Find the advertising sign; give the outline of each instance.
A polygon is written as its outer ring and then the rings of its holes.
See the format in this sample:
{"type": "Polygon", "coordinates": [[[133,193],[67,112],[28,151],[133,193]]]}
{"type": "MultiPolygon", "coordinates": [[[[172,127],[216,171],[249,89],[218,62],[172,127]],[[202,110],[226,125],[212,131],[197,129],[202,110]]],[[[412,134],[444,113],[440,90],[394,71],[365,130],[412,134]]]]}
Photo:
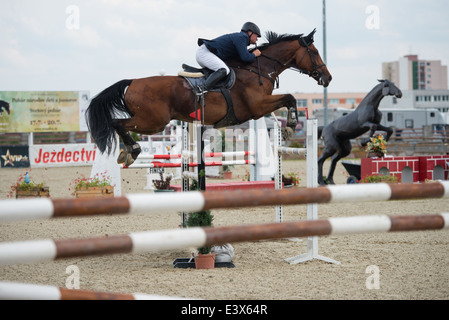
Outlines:
{"type": "Polygon", "coordinates": [[[32,168],[43,167],[80,166],[93,165],[97,150],[96,146],[93,144],[64,144],[62,145],[34,145],[29,147],[29,157],[32,168]]]}
{"type": "Polygon", "coordinates": [[[85,91],[5,91],[0,93],[0,132],[56,132],[79,131],[85,131],[86,127],[84,119],[84,112],[88,103],[89,97],[89,93],[85,91]]]}
{"type": "Polygon", "coordinates": [[[30,167],[29,154],[28,146],[0,146],[0,168],[13,168],[30,167]]]}

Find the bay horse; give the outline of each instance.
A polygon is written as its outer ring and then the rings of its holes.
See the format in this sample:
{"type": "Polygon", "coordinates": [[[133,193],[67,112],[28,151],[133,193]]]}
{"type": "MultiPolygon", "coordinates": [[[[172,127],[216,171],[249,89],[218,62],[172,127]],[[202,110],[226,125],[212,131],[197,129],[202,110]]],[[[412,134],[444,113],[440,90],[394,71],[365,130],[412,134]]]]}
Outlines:
{"type": "Polygon", "coordinates": [[[371,138],[377,130],[387,132],[385,140],[388,141],[394,130],[390,127],[386,127],[380,124],[382,117],[382,112],[378,110],[379,105],[382,99],[386,96],[395,96],[400,99],[403,96],[401,90],[388,80],[378,80],[380,83],[375,86],[365,97],[354,111],[344,116],[338,118],[326,126],[320,126],[318,129],[318,138],[322,137],[324,141],[324,150],[318,160],[318,182],[321,186],[326,184],[323,177],[323,165],[326,159],[333,156],[327,178],[330,185],[334,184],[333,177],[337,162],[342,158],[350,154],[352,148],[350,140],[358,137],[369,131],[369,137],[371,138]]]}
{"type": "MultiPolygon", "coordinates": [[[[195,94],[185,78],[180,76],[154,76],[140,79],[122,80],[105,89],[92,99],[86,111],[86,121],[90,132],[100,152],[110,154],[113,146],[117,146],[115,131],[122,139],[126,149],[118,156],[117,162],[128,166],[134,162],[141,150],[139,144],[130,136],[129,131],[149,135],[161,132],[172,119],[188,122],[194,122],[191,114],[195,112],[195,94]],[[122,119],[116,118],[117,113],[126,114],[130,118],[122,119]]],[[[235,117],[241,123],[262,117],[282,107],[288,108],[288,126],[295,128],[298,119],[296,101],[291,94],[272,95],[279,76],[285,69],[291,69],[310,76],[320,85],[327,87],[332,77],[313,43],[316,29],[306,36],[302,34],[292,35],[287,34],[279,35],[273,32],[266,32],[267,42],[257,48],[263,53],[252,63],[225,61],[235,72],[235,82],[230,91],[235,117]]],[[[227,115],[227,103],[221,92],[209,92],[204,96],[205,106],[203,118],[205,125],[215,125],[227,115]]]]}

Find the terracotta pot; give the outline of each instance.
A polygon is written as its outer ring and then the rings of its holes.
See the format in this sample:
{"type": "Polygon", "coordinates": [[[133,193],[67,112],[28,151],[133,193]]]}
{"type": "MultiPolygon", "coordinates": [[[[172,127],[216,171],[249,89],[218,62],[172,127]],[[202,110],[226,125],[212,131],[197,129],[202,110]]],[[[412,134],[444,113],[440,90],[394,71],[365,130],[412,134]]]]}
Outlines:
{"type": "Polygon", "coordinates": [[[226,179],[232,179],[232,171],[227,171],[223,172],[223,178],[226,179]]]}
{"type": "Polygon", "coordinates": [[[215,265],[215,253],[207,254],[198,254],[199,255],[194,258],[195,262],[195,265],[196,269],[214,269],[215,265]]]}

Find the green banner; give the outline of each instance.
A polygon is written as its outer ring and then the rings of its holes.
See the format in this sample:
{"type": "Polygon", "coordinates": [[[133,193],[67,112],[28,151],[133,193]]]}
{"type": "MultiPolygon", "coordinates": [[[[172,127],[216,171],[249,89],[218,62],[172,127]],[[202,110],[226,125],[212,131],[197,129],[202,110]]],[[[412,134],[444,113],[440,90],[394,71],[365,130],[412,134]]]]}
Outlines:
{"type": "Polygon", "coordinates": [[[73,131],[80,131],[80,105],[81,101],[85,95],[78,91],[5,91],[0,93],[0,132],[50,132],[73,131]]]}

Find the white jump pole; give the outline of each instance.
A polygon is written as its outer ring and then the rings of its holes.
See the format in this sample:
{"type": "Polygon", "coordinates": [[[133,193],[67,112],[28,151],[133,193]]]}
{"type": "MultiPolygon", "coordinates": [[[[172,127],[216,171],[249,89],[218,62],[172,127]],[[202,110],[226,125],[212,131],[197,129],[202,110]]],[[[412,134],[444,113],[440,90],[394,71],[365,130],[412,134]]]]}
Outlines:
{"type": "MultiPolygon", "coordinates": [[[[275,179],[274,177],[275,183],[275,190],[279,190],[283,188],[282,179],[282,156],[278,150],[281,145],[282,138],[281,131],[281,124],[277,119],[274,113],[272,113],[274,120],[274,134],[273,149],[274,157],[276,162],[275,179]]],[[[283,222],[283,206],[277,205],[275,208],[275,222],[283,222]]]]}
{"type": "MultiPolygon", "coordinates": [[[[318,119],[309,119],[307,122],[307,134],[306,138],[307,150],[307,188],[314,188],[318,187],[318,163],[317,165],[318,157],[318,141],[317,137],[318,119]]],[[[341,264],[341,262],[322,256],[318,254],[318,236],[307,237],[307,253],[285,259],[288,262],[292,264],[296,264],[316,259],[330,263],[341,264]]],[[[318,204],[307,204],[307,220],[318,220],[318,204]]]]}
{"type": "MultiPolygon", "coordinates": [[[[121,180],[120,169],[121,165],[117,164],[116,159],[118,158],[120,149],[117,144],[114,151],[109,155],[105,152],[101,154],[97,148],[97,150],[94,162],[91,171],[90,178],[94,178],[96,176],[100,176],[104,175],[109,177],[111,183],[114,187],[114,196],[121,196],[121,180]]],[[[116,141],[120,141],[118,136],[116,133],[116,141]]]]}

